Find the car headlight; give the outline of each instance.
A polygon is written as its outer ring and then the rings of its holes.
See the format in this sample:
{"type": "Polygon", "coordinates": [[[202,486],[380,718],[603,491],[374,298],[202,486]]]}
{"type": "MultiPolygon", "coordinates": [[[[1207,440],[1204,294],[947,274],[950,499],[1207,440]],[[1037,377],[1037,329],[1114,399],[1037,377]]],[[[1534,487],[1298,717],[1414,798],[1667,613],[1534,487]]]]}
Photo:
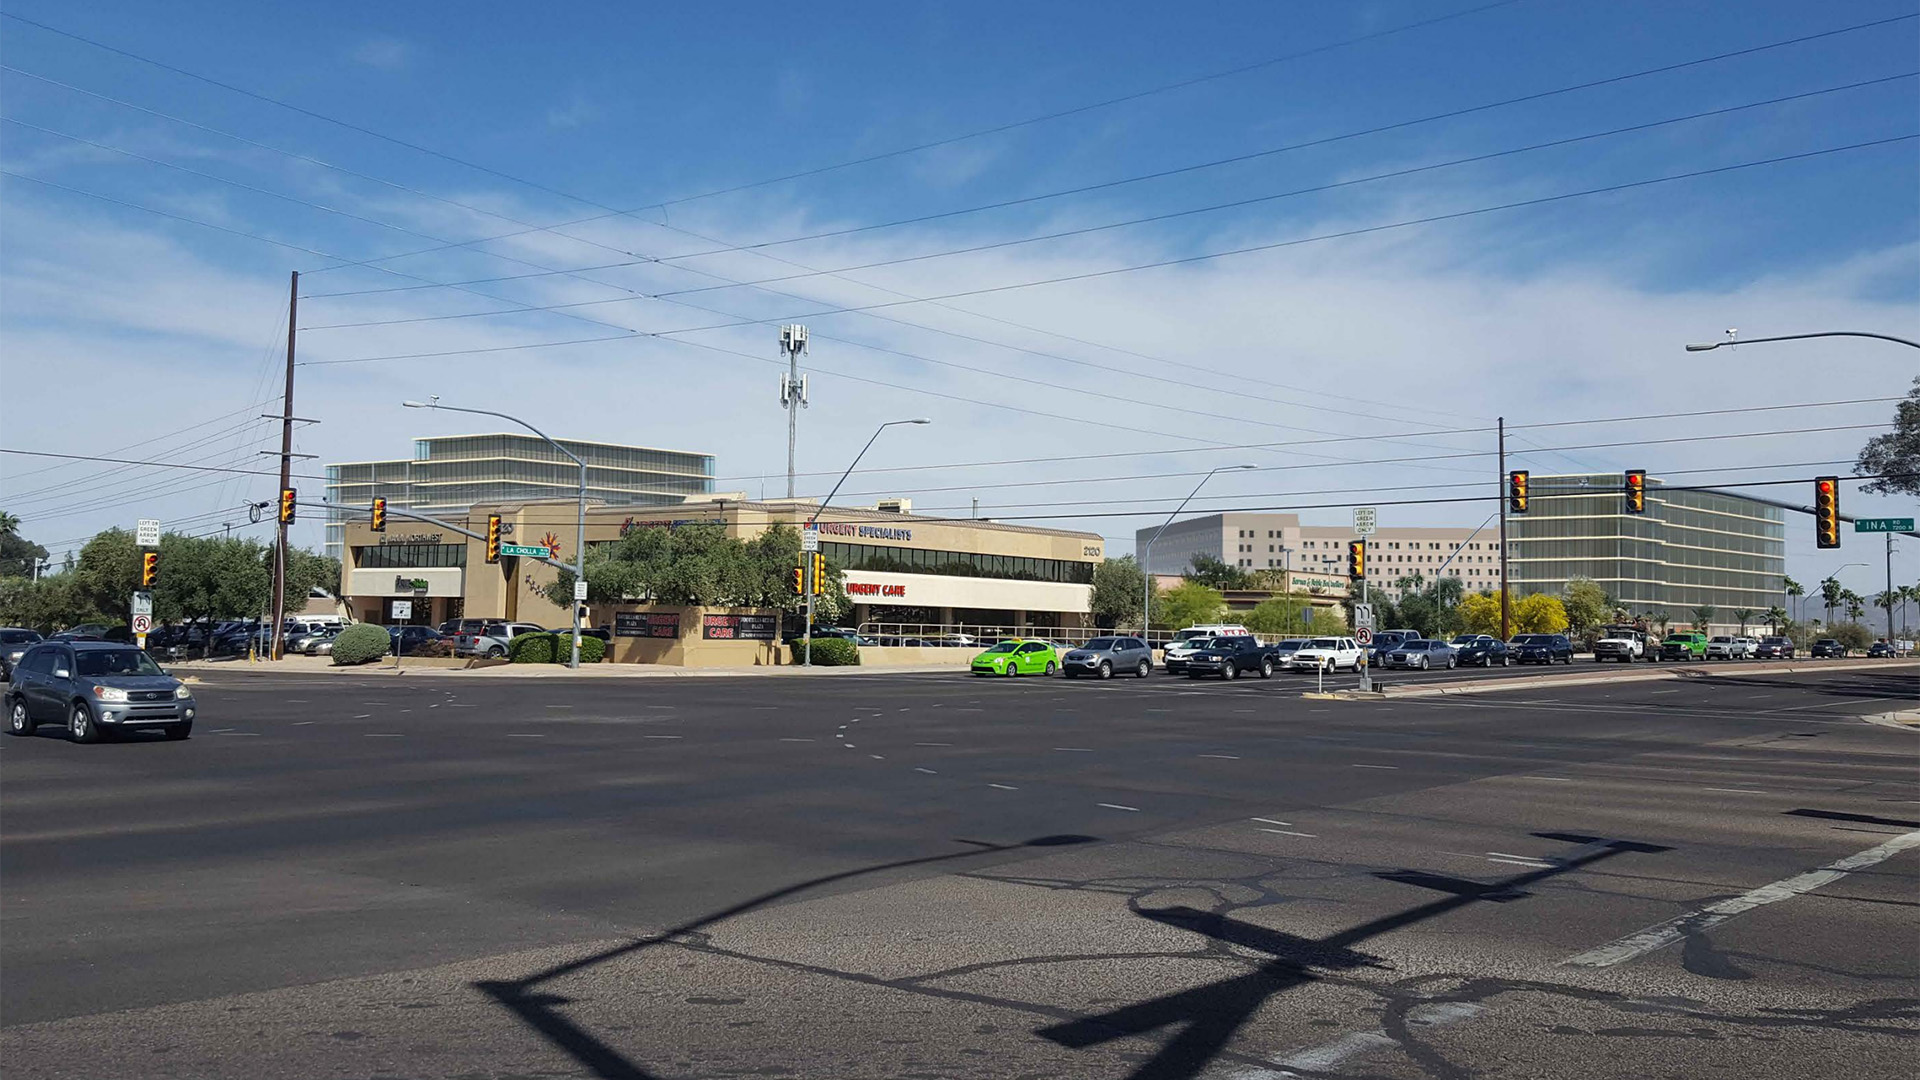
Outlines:
{"type": "Polygon", "coordinates": [[[177,687],[174,693],[174,697],[179,700],[190,700],[192,696],[191,692],[187,686],[183,684],[177,687]]]}
{"type": "Polygon", "coordinates": [[[101,700],[109,702],[125,702],[129,700],[126,690],[96,685],[91,688],[93,694],[101,700]]]}

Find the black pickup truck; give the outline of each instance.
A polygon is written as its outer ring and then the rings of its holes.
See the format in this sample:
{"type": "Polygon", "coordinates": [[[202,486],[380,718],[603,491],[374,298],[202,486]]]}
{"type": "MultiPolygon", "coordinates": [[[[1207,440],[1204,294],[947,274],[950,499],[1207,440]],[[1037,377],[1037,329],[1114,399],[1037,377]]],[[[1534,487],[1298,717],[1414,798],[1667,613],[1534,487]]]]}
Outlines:
{"type": "Polygon", "coordinates": [[[1185,663],[1186,673],[1191,679],[1213,674],[1230,680],[1242,673],[1256,673],[1265,678],[1270,678],[1277,665],[1276,645],[1263,645],[1252,635],[1227,635],[1213,638],[1206,647],[1190,654],[1185,663]]]}

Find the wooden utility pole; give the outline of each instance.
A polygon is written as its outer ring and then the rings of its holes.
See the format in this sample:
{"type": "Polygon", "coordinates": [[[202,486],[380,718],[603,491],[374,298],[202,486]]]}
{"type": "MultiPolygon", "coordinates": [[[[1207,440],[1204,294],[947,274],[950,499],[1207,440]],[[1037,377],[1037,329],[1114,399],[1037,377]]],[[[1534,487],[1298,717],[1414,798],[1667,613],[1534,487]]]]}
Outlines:
{"type": "Polygon", "coordinates": [[[1502,640],[1511,640],[1510,613],[1510,592],[1508,582],[1507,530],[1508,498],[1507,486],[1508,478],[1505,461],[1504,416],[1497,419],[1498,456],[1498,477],[1496,489],[1499,500],[1499,536],[1500,612],[1502,640]]]}
{"type": "MultiPolygon", "coordinates": [[[[293,407],[299,271],[293,271],[291,275],[283,405],[279,479],[282,493],[291,486],[290,466],[292,457],[293,407]]],[[[287,563],[288,526],[283,515],[277,514],[278,521],[272,593],[273,605],[270,658],[278,660],[282,654],[286,599],[285,594],[287,563]]],[[[275,506],[280,506],[277,492],[275,506]]]]}

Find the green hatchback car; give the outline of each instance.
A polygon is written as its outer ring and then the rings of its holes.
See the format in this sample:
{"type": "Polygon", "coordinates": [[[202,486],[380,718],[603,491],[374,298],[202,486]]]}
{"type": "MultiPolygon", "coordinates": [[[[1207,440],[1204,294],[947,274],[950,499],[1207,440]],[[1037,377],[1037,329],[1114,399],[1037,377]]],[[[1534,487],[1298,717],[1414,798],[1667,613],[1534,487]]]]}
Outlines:
{"type": "Polygon", "coordinates": [[[1048,642],[1028,639],[1013,639],[998,643],[975,657],[971,663],[971,672],[976,675],[992,675],[1011,676],[1031,674],[1053,675],[1059,670],[1059,660],[1055,647],[1048,642]]]}

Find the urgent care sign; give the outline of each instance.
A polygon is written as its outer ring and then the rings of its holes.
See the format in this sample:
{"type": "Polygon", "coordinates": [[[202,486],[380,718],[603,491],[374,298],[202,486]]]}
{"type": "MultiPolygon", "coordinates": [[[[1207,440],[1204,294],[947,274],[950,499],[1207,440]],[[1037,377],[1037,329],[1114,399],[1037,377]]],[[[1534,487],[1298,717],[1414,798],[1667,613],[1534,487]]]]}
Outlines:
{"type": "Polygon", "coordinates": [[[861,597],[906,598],[908,586],[904,584],[886,584],[871,582],[845,581],[844,587],[848,596],[861,597]]]}

